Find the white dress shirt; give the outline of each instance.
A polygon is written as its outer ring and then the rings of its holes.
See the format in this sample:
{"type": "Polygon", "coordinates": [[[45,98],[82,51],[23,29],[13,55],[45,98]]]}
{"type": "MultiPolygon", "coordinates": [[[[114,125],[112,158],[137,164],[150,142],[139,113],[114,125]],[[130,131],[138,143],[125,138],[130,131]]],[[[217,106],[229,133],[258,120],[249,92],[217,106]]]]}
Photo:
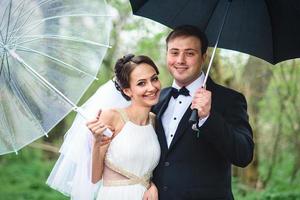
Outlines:
{"type": "MultiPolygon", "coordinates": [[[[194,94],[199,87],[201,87],[205,77],[204,73],[202,72],[200,76],[194,81],[185,87],[189,90],[190,96],[179,95],[175,100],[174,97],[171,97],[168,106],[162,116],[162,122],[167,142],[168,146],[169,147],[173,139],[179,123],[183,116],[186,111],[190,105],[192,101],[194,94]]],[[[201,127],[208,117],[205,118],[200,120],[199,119],[198,126],[201,127]]],[[[174,79],[172,86],[173,87],[177,89],[181,89],[180,88],[176,83],[174,79]]]]}

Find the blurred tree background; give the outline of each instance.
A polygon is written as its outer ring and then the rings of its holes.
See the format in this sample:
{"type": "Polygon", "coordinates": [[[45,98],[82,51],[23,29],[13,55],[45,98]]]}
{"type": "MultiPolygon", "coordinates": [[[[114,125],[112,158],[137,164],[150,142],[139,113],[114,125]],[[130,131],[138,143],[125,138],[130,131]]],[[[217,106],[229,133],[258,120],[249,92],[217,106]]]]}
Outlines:
{"type": "MultiPolygon", "coordinates": [[[[217,82],[242,92],[247,98],[251,124],[254,131],[255,147],[255,157],[251,165],[244,169],[233,167],[233,190],[236,199],[249,200],[296,200],[300,199],[300,103],[299,85],[300,79],[300,60],[291,60],[273,66],[259,59],[235,52],[219,49],[214,60],[211,75],[217,82]]],[[[0,156],[0,200],[12,200],[69,199],[63,195],[49,188],[45,182],[58,156],[59,147],[63,141],[63,137],[75,117],[75,113],[71,113],[51,131],[48,138],[43,138],[22,149],[18,155],[12,154],[0,156]]],[[[127,53],[142,54],[150,56],[160,68],[160,79],[165,87],[173,82],[165,67],[165,38],[169,29],[152,21],[132,15],[128,0],[106,0],[112,6],[113,20],[113,26],[110,43],[112,47],[108,51],[98,76],[99,80],[94,82],[82,98],[79,104],[84,103],[97,89],[101,85],[113,76],[113,68],[115,60],[127,53]]],[[[209,49],[209,56],[212,50],[209,49]]]]}

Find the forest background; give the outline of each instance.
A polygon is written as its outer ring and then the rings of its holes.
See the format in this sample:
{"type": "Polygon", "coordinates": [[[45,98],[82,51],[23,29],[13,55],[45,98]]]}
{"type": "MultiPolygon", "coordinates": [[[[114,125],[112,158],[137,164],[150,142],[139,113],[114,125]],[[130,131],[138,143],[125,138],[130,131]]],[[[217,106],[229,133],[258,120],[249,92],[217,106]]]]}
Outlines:
{"type": "MultiPolygon", "coordinates": [[[[252,127],[254,132],[255,148],[255,156],[253,162],[245,169],[233,167],[233,189],[236,200],[300,200],[300,103],[300,92],[300,60],[298,59],[283,62],[274,66],[254,57],[231,51],[218,49],[213,63],[213,67],[210,75],[219,83],[244,93],[248,103],[248,110],[252,127]]],[[[18,155],[12,154],[0,156],[0,200],[62,200],[68,198],[56,191],[49,188],[45,182],[55,162],[59,155],[58,151],[64,135],[70,126],[75,116],[73,111],[51,131],[48,138],[42,138],[21,150],[18,155]]],[[[128,0],[108,0],[107,3],[112,6],[113,20],[113,28],[111,34],[110,45],[113,47],[108,50],[98,75],[99,80],[94,82],[82,98],[79,105],[83,103],[105,82],[113,76],[113,67],[116,59],[128,53],[149,55],[159,67],[161,80],[164,86],[170,85],[172,80],[166,69],[165,58],[165,38],[170,29],[150,20],[132,15],[128,0]]],[[[213,49],[208,49],[209,57],[213,49]]]]}

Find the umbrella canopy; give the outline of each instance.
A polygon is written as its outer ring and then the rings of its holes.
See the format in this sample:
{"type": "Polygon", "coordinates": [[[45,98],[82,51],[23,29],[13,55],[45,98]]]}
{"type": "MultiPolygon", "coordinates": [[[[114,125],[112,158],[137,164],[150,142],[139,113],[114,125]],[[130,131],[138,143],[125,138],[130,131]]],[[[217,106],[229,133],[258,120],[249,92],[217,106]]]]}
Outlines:
{"type": "Polygon", "coordinates": [[[104,0],[6,0],[0,2],[0,129],[0,155],[11,152],[15,152],[27,144],[48,133],[52,128],[70,112],[91,83],[95,80],[100,66],[109,44],[109,35],[111,27],[111,18],[108,14],[107,6],[104,0]]]}
{"type": "Polygon", "coordinates": [[[252,55],[262,59],[272,64],[275,64],[285,60],[300,57],[300,0],[163,0],[130,0],[133,12],[136,15],[147,17],[163,24],[171,28],[184,24],[188,24],[197,26],[206,33],[210,46],[214,46],[221,26],[223,17],[229,1],[231,3],[219,42],[218,47],[234,50],[252,55]]]}

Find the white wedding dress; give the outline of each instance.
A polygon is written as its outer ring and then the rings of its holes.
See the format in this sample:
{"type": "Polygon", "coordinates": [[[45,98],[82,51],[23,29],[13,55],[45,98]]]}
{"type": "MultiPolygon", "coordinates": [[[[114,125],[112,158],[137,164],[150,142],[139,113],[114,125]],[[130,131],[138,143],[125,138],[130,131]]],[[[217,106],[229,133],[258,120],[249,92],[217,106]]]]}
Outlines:
{"type": "Polygon", "coordinates": [[[159,161],[160,155],[160,148],[156,133],[153,127],[153,116],[150,117],[150,122],[148,125],[142,126],[135,124],[128,119],[124,110],[118,109],[125,123],[122,129],[111,142],[108,148],[105,160],[105,165],[112,170],[127,178],[128,179],[116,180],[103,180],[103,184],[100,188],[97,196],[97,200],[142,200],[142,198],[149,185],[152,173],[159,161]]]}
{"type": "MultiPolygon", "coordinates": [[[[60,150],[60,155],[56,163],[47,180],[47,184],[52,188],[70,197],[71,200],[94,200],[97,196],[97,200],[141,200],[147,185],[148,177],[152,172],[159,160],[160,154],[160,149],[156,134],[151,124],[144,126],[139,126],[130,122],[124,115],[125,125],[121,131],[112,141],[108,150],[107,155],[106,164],[113,168],[117,171],[124,176],[130,178],[130,180],[110,183],[101,181],[97,184],[92,184],[91,180],[92,142],[93,137],[86,125],[87,120],[79,113],[75,119],[71,127],[65,136],[64,142],[60,150]]],[[[96,117],[99,109],[122,108],[128,107],[131,104],[123,98],[121,94],[115,87],[114,83],[110,80],[105,84],[100,87],[97,92],[79,109],[92,119],[96,117]]]]}

